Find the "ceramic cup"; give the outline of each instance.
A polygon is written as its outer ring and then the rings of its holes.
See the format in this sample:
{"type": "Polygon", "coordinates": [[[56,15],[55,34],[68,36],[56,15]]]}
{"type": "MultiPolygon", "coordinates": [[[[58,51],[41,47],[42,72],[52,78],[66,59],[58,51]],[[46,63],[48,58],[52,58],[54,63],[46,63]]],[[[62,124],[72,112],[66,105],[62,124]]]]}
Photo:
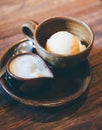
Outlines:
{"type": "Polygon", "coordinates": [[[52,73],[45,63],[38,55],[31,53],[25,53],[21,54],[14,56],[10,58],[7,64],[6,74],[6,78],[7,82],[12,89],[12,90],[25,93],[26,94],[30,94],[32,93],[44,83],[44,82],[53,78],[53,74],[52,73]]]}
{"type": "Polygon", "coordinates": [[[37,53],[46,61],[51,65],[56,67],[59,68],[69,68],[74,66],[78,64],[87,59],[88,56],[92,47],[93,43],[93,33],[90,27],[84,22],[78,19],[70,17],[53,17],[55,18],[50,18],[38,24],[34,21],[33,20],[23,25],[22,24],[22,29],[23,33],[27,36],[29,35],[28,39],[30,36],[34,41],[37,53]],[[47,39],[55,33],[59,31],[67,31],[78,37],[80,39],[81,43],[85,45],[86,47],[87,48],[83,51],[73,55],[68,55],[66,56],[53,53],[49,52],[45,49],[47,39]]]}

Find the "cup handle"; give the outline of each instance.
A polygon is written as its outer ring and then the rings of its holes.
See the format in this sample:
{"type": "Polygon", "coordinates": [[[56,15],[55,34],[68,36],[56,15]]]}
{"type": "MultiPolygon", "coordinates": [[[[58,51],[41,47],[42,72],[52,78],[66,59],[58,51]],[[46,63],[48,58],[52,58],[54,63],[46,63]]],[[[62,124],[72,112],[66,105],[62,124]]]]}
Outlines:
{"type": "Polygon", "coordinates": [[[30,21],[22,25],[22,31],[23,33],[27,38],[28,39],[32,41],[34,44],[34,40],[33,35],[35,31],[36,27],[37,29],[38,23],[37,22],[33,20],[28,20],[30,21]]]}

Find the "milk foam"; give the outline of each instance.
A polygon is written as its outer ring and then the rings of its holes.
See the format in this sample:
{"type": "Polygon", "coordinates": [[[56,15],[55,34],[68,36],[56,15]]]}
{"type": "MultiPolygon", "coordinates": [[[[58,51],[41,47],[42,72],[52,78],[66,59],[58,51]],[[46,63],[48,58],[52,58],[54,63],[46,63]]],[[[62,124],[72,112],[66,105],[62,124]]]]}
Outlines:
{"type": "Polygon", "coordinates": [[[38,65],[41,63],[39,61],[40,59],[31,55],[22,55],[12,60],[12,62],[10,64],[10,71],[15,75],[19,77],[26,78],[33,78],[38,77],[49,76],[47,77],[51,76],[51,75],[48,70],[48,69],[44,67],[39,67],[42,65],[38,65]]]}

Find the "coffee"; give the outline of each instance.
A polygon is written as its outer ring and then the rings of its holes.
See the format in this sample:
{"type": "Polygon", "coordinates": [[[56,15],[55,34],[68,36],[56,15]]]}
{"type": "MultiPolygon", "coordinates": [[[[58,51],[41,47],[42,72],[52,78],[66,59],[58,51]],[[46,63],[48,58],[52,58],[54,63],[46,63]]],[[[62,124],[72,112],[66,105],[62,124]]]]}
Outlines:
{"type": "Polygon", "coordinates": [[[32,55],[21,55],[17,57],[12,60],[11,61],[9,65],[10,72],[14,75],[18,77],[25,78],[33,78],[46,76],[50,76],[50,74],[47,68],[42,65],[42,66],[38,64],[41,64],[40,58],[32,55]]]}

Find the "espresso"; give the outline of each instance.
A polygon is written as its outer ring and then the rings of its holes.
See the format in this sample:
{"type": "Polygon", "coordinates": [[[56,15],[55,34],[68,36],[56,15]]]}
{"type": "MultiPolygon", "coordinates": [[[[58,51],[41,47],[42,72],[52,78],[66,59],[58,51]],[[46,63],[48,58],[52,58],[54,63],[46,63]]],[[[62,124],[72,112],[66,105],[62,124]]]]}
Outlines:
{"type": "Polygon", "coordinates": [[[13,59],[10,63],[9,68],[11,73],[18,77],[25,78],[33,78],[37,77],[50,76],[50,74],[47,68],[42,64],[42,67],[40,64],[42,63],[38,57],[31,55],[21,55],[13,59]]]}

